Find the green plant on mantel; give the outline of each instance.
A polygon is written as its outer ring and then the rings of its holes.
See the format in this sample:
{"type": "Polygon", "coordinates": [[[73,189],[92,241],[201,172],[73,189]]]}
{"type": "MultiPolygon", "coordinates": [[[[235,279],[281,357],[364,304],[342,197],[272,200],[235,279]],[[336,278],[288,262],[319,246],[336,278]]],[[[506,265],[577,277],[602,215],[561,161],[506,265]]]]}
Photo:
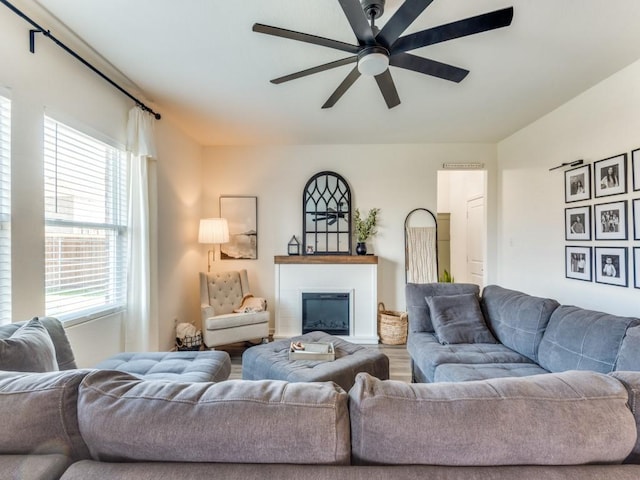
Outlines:
{"type": "Polygon", "coordinates": [[[354,214],[354,225],[357,242],[366,242],[370,237],[374,236],[377,232],[376,228],[377,224],[377,216],[380,210],[379,208],[374,208],[369,211],[366,219],[362,219],[359,209],[356,207],[354,214]]]}

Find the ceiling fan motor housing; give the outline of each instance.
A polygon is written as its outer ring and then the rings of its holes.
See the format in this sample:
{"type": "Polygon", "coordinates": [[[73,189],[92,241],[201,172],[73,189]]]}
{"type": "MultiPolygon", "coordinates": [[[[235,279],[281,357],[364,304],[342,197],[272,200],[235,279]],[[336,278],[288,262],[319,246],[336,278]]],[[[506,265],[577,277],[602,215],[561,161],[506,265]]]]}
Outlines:
{"type": "Polygon", "coordinates": [[[382,16],[384,10],[385,0],[360,0],[361,5],[368,19],[376,19],[382,16]]]}

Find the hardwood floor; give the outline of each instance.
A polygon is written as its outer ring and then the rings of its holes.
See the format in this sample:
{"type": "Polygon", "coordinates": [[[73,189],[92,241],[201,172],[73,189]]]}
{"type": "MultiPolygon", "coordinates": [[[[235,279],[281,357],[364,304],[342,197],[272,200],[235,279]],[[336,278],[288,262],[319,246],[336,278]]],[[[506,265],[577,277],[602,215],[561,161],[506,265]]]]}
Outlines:
{"type": "MultiPolygon", "coordinates": [[[[367,348],[373,348],[378,350],[385,354],[389,358],[390,368],[390,379],[410,383],[411,379],[410,359],[405,345],[389,345],[380,344],[376,345],[363,345],[367,348]]],[[[242,379],[242,354],[247,347],[243,344],[228,345],[230,346],[219,347],[216,349],[228,352],[231,358],[231,372],[229,379],[242,379]]]]}

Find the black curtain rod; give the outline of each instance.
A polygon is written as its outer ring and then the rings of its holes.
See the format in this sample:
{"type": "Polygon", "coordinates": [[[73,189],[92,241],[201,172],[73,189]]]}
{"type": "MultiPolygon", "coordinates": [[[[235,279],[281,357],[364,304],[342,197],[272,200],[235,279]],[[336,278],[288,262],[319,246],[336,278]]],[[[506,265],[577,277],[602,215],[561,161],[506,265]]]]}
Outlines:
{"type": "Polygon", "coordinates": [[[41,33],[46,37],[50,39],[57,45],[105,80],[122,93],[134,101],[139,108],[152,114],[156,120],[161,120],[161,114],[155,112],[141,101],[132,95],[83,58],[78,54],[55,37],[50,31],[45,29],[38,24],[24,13],[13,5],[7,0],[0,0],[6,6],[16,14],[32,25],[35,29],[30,30],[30,49],[31,53],[35,53],[35,33],[41,33]]]}

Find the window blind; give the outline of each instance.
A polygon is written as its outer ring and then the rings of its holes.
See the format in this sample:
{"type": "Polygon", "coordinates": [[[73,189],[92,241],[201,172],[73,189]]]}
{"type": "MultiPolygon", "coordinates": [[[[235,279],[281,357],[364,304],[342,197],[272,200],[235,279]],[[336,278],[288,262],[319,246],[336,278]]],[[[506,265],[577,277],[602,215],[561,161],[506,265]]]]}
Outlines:
{"type": "Polygon", "coordinates": [[[11,212],[10,195],[11,189],[10,168],[11,164],[10,145],[11,134],[10,129],[11,105],[10,100],[0,95],[0,324],[11,322],[11,222],[11,212]]]}
{"type": "Polygon", "coordinates": [[[126,157],[125,152],[45,116],[44,155],[45,199],[45,266],[46,314],[64,320],[91,318],[124,308],[126,301],[126,269],[127,227],[126,157]]]}

